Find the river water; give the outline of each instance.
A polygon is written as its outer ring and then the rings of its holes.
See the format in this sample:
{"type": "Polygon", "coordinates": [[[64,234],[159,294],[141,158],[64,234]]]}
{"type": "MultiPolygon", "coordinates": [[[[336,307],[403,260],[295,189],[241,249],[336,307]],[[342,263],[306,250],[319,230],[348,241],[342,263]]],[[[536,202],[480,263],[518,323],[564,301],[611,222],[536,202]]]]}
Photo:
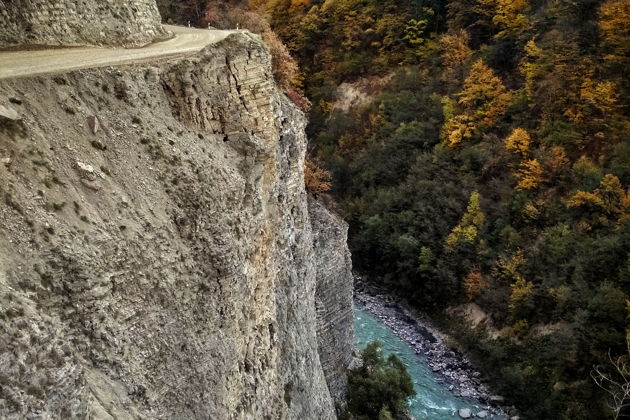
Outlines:
{"type": "Polygon", "coordinates": [[[483,410],[475,400],[457,397],[446,388],[444,384],[439,382],[422,356],[416,354],[408,344],[394,335],[390,329],[370,314],[355,306],[354,310],[355,322],[355,341],[358,348],[362,349],[370,342],[377,340],[383,344],[383,350],[386,355],[393,353],[397,355],[405,365],[413,381],[416,394],[409,402],[411,414],[417,419],[444,420],[459,419],[458,410],[464,408],[469,408],[473,414],[483,410]]]}

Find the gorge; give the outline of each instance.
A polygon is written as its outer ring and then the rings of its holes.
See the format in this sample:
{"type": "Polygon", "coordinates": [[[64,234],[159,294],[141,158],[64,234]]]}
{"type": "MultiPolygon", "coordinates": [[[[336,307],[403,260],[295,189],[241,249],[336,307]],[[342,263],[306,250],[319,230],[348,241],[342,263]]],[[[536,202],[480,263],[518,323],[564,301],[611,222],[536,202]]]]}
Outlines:
{"type": "Polygon", "coordinates": [[[630,74],[630,0],[0,0],[0,419],[277,419],[408,420],[404,399],[415,418],[463,418],[589,420],[620,417],[630,384],[630,74]]]}

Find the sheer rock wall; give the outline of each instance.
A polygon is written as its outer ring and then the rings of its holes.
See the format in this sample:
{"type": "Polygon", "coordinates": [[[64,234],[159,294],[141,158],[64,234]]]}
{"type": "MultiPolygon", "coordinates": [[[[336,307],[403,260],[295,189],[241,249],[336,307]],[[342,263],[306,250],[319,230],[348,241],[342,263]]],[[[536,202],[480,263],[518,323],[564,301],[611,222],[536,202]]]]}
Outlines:
{"type": "Polygon", "coordinates": [[[350,295],[332,301],[330,315],[325,307],[333,293],[351,294],[344,224],[318,207],[312,224],[302,177],[306,144],[304,115],[293,106],[273,82],[269,53],[256,36],[240,32],[192,57],[143,65],[77,71],[68,74],[0,81],[0,105],[18,112],[20,120],[0,117],[0,390],[0,418],[21,418],[334,419],[334,397],[338,398],[345,355],[320,356],[323,352],[343,352],[351,343],[331,347],[330,336],[350,340],[352,325],[340,303],[350,301],[350,295]],[[325,263],[334,272],[329,279],[322,270],[325,263]],[[341,246],[336,253],[320,253],[341,246]]]}
{"type": "Polygon", "coordinates": [[[309,213],[313,229],[317,281],[316,292],[316,305],[318,324],[317,332],[319,344],[319,354],[330,393],[338,406],[344,407],[347,385],[347,369],[354,361],[354,317],[352,309],[353,289],[350,252],[347,247],[347,238],[348,224],[338,216],[326,209],[321,202],[309,198],[309,213]]]}

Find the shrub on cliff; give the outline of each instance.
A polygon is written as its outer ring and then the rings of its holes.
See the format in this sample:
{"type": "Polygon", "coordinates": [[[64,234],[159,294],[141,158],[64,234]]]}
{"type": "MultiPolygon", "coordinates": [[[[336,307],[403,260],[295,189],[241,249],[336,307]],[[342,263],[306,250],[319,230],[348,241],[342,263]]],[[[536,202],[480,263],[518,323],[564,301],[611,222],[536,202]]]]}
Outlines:
{"type": "Polygon", "coordinates": [[[398,418],[406,412],[407,406],[407,399],[415,394],[411,378],[400,359],[393,354],[386,358],[381,354],[381,343],[376,341],[369,344],[362,352],[363,366],[350,372],[348,387],[348,408],[352,417],[356,419],[398,418]]]}

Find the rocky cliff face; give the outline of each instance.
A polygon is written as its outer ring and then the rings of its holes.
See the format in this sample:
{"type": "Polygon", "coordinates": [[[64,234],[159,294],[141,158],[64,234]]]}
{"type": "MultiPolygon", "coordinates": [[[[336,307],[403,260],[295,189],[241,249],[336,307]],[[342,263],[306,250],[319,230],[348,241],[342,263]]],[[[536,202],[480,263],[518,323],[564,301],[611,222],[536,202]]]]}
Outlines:
{"type": "Polygon", "coordinates": [[[58,46],[94,44],[111,45],[142,45],[167,36],[166,31],[162,28],[160,15],[154,0],[134,0],[128,1],[110,0],[0,0],[0,48],[32,46],[58,46]]]}
{"type": "Polygon", "coordinates": [[[353,289],[350,252],[347,247],[347,224],[328,210],[318,201],[309,198],[308,206],[313,232],[316,275],[317,279],[316,288],[317,333],[319,345],[319,355],[331,395],[339,406],[344,406],[347,384],[347,370],[353,361],[354,341],[352,301],[353,289]]]}
{"type": "Polygon", "coordinates": [[[339,398],[345,386],[344,372],[352,337],[350,310],[351,279],[344,224],[315,202],[308,208],[303,176],[305,118],[276,87],[272,79],[268,52],[256,37],[242,33],[211,46],[195,57],[149,65],[80,71],[62,75],[0,82],[0,105],[18,112],[22,120],[0,119],[0,418],[27,418],[330,419],[335,417],[333,397],[339,398]]]}

